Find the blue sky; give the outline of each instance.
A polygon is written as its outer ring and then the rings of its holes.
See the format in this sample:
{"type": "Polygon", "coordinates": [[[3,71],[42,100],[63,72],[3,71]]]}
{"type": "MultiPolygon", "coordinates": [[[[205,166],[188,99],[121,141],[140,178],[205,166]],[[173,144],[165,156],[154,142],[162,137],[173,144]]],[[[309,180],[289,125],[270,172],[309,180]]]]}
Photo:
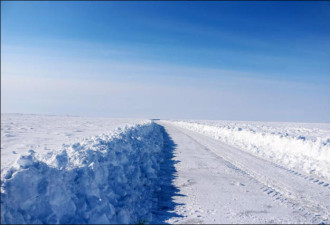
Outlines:
{"type": "Polygon", "coordinates": [[[90,116],[204,119],[330,122],[330,2],[251,2],[89,2],[1,2],[1,87],[2,91],[1,102],[2,112],[86,115],[90,116]]]}

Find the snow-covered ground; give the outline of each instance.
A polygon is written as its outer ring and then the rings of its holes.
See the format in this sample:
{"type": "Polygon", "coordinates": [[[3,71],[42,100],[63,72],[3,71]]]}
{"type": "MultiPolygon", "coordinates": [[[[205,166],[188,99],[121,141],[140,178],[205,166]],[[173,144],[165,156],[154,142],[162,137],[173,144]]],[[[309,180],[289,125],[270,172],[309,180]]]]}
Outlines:
{"type": "Polygon", "coordinates": [[[1,223],[52,223],[59,223],[63,224],[72,223],[137,223],[145,221],[151,221],[151,212],[157,201],[153,193],[158,192],[161,184],[159,180],[160,167],[162,160],[163,136],[160,126],[146,120],[112,119],[106,118],[100,119],[73,117],[22,115],[2,115],[2,126],[1,159],[4,163],[1,172],[1,223]],[[99,136],[89,137],[93,134],[99,136]]]}
{"type": "Polygon", "coordinates": [[[91,223],[95,224],[106,223],[330,223],[330,197],[329,167],[330,124],[271,123],[267,122],[195,121],[154,121],[142,119],[119,119],[64,116],[50,116],[15,114],[2,114],[1,121],[1,224],[8,223],[91,223]]]}
{"type": "Polygon", "coordinates": [[[292,169],[304,171],[309,174],[313,174],[324,179],[330,180],[330,124],[296,123],[264,122],[213,121],[188,120],[186,121],[171,121],[174,125],[189,129],[214,138],[229,145],[237,147],[241,149],[257,155],[261,157],[292,169]]]}
{"type": "Polygon", "coordinates": [[[128,125],[146,121],[142,119],[116,119],[87,117],[65,116],[59,116],[19,114],[1,114],[1,168],[4,168],[13,163],[17,158],[19,154],[26,153],[30,150],[32,150],[38,153],[45,153],[53,151],[60,150],[63,144],[71,144],[82,141],[83,139],[98,135],[105,133],[109,133],[118,127],[123,128],[128,125]]]}

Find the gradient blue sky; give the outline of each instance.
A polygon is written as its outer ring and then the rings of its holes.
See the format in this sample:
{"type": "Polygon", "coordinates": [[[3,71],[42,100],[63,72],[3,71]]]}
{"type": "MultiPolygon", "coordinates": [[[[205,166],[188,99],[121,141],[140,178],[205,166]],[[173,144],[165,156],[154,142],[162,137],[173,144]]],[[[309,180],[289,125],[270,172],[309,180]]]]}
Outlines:
{"type": "Polygon", "coordinates": [[[87,115],[92,116],[160,118],[197,119],[330,122],[330,2],[240,2],[67,2],[1,2],[1,104],[2,112],[87,115]]]}

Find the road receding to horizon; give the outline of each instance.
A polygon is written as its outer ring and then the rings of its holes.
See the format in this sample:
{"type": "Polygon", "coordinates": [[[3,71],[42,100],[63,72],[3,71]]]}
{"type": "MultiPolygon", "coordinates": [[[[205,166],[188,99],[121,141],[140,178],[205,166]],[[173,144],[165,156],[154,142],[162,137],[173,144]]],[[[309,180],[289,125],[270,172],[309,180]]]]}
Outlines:
{"type": "Polygon", "coordinates": [[[190,224],[201,223],[205,224],[232,223],[285,223],[330,224],[330,183],[329,178],[330,124],[318,124],[222,121],[188,121],[102,118],[16,114],[1,114],[1,224],[161,224],[165,223],[190,224]]]}
{"type": "Polygon", "coordinates": [[[172,212],[180,216],[170,218],[165,222],[172,223],[269,223],[329,223],[330,213],[330,190],[328,182],[284,167],[223,143],[210,137],[174,125],[165,121],[157,121],[165,130],[175,144],[174,159],[176,161],[175,168],[177,172],[174,184],[179,190],[178,194],[173,197],[173,201],[177,205],[172,212]]]}

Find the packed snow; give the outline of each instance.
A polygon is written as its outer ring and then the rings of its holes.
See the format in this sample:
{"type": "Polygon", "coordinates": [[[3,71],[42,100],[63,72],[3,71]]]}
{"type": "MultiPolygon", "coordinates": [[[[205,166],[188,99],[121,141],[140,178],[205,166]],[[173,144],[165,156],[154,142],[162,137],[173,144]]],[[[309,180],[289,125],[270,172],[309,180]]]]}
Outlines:
{"type": "Polygon", "coordinates": [[[265,122],[212,121],[194,120],[173,121],[168,121],[175,125],[212,137],[229,145],[234,146],[269,160],[296,170],[302,171],[330,180],[330,124],[297,123],[265,122]]]}
{"type": "Polygon", "coordinates": [[[12,164],[8,163],[1,171],[1,223],[29,224],[36,223],[64,224],[73,223],[90,223],[94,224],[107,223],[138,223],[152,220],[151,210],[156,204],[157,198],[153,195],[160,189],[159,173],[162,160],[163,137],[160,126],[150,121],[97,119],[66,117],[55,117],[28,115],[3,115],[2,134],[5,138],[3,140],[2,159],[4,162],[11,151],[15,151],[18,157],[12,164]],[[62,145],[60,149],[56,149],[58,141],[68,143],[74,139],[67,140],[67,136],[78,138],[97,132],[101,135],[90,137],[75,143],[62,145]],[[14,148],[19,144],[10,139],[15,137],[22,144],[21,148],[14,148]],[[81,135],[83,129],[88,129],[88,132],[81,135]],[[24,146],[29,148],[28,152],[24,152],[24,146]],[[79,129],[79,135],[74,134],[79,129]],[[22,132],[23,127],[27,134],[22,132]],[[126,125],[131,122],[136,124],[126,125]],[[47,145],[49,149],[43,149],[47,145]],[[60,135],[63,131],[64,136],[60,135]],[[35,145],[36,150],[32,149],[35,145]],[[28,140],[30,136],[32,140],[28,140]]]}

